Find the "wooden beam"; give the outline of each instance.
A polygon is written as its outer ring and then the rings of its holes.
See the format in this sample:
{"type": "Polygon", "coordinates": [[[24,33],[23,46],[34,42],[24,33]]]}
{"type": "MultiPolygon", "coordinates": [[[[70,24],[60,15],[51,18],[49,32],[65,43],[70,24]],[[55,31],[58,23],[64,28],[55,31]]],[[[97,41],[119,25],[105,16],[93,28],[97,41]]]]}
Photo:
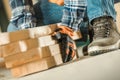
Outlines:
{"type": "MultiPolygon", "coordinates": [[[[25,39],[36,38],[43,36],[51,35],[57,27],[57,24],[51,24],[53,25],[48,25],[34,28],[30,28],[30,29],[23,30],[12,32],[0,33],[0,45],[4,45],[8,44],[12,42],[23,40],[25,39]]],[[[72,36],[73,40],[80,39],[82,36],[80,32],[74,32],[74,36],[73,37],[72,36]]]]}
{"type": "Polygon", "coordinates": [[[25,52],[15,54],[11,56],[5,57],[5,61],[6,65],[7,68],[11,68],[24,64],[32,61],[39,60],[46,57],[53,56],[57,54],[61,54],[60,53],[59,45],[57,44],[55,45],[53,45],[40,48],[36,48],[29,50],[25,52]]]}
{"type": "Polygon", "coordinates": [[[62,64],[62,62],[61,55],[59,54],[57,55],[56,55],[52,57],[44,58],[44,59],[31,62],[17,67],[11,69],[12,75],[15,77],[19,77],[27,75],[33,73],[41,71],[46,70],[57,65],[62,64]]]}
{"type": "Polygon", "coordinates": [[[3,56],[2,50],[0,45],[0,58],[4,57],[3,56]]]}
{"type": "Polygon", "coordinates": [[[0,68],[4,68],[3,67],[5,68],[5,63],[4,58],[0,58],[0,68]]]}
{"type": "Polygon", "coordinates": [[[4,33],[0,33],[0,45],[3,45],[8,44],[12,42],[20,40],[27,39],[29,38],[29,31],[27,30],[19,30],[21,31],[9,32],[11,33],[6,32],[4,33]]]}
{"type": "Polygon", "coordinates": [[[2,53],[4,57],[5,57],[15,54],[29,50],[33,48],[42,47],[53,45],[57,43],[55,40],[54,41],[50,35],[47,36],[45,36],[37,38],[30,39],[24,40],[19,41],[15,42],[2,46],[1,45],[2,49],[2,53]]]}
{"type": "Polygon", "coordinates": [[[51,35],[49,34],[53,33],[53,31],[57,28],[57,24],[53,24],[49,25],[41,26],[37,27],[28,29],[30,34],[30,38],[37,38],[42,36],[51,35]]]}

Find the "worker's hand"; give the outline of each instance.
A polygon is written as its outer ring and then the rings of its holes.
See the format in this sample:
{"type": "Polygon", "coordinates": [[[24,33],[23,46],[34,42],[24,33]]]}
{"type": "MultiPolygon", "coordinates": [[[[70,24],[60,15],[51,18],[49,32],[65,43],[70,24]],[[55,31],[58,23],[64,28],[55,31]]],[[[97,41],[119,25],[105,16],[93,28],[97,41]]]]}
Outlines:
{"type": "Polygon", "coordinates": [[[58,27],[54,32],[52,35],[55,35],[56,33],[57,32],[61,32],[59,33],[65,34],[71,37],[73,36],[73,30],[68,27],[64,26],[58,26],[58,27]]]}
{"type": "Polygon", "coordinates": [[[71,60],[72,60],[76,53],[74,49],[75,49],[75,45],[71,37],[72,35],[73,37],[73,33],[72,29],[69,28],[64,26],[62,26],[57,29],[55,31],[52,35],[55,39],[57,39],[60,44],[61,52],[63,60],[63,62],[67,62],[71,60]]]}
{"type": "Polygon", "coordinates": [[[62,6],[64,5],[64,0],[57,0],[56,4],[62,6]]]}
{"type": "Polygon", "coordinates": [[[50,0],[48,1],[56,4],[62,6],[64,5],[64,0],[50,0]]]}

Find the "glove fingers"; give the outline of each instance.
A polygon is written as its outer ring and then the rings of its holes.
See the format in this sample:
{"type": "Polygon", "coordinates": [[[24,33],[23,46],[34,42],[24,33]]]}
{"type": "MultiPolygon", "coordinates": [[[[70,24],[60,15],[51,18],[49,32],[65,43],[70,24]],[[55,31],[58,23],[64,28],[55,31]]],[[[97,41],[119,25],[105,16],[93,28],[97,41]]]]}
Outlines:
{"type": "Polygon", "coordinates": [[[58,0],[56,3],[61,6],[64,5],[64,0],[58,0]]]}
{"type": "Polygon", "coordinates": [[[58,26],[58,27],[52,34],[52,36],[56,35],[57,32],[59,32],[63,34],[66,34],[71,37],[74,35],[73,32],[73,30],[68,27],[64,26],[58,26]]]}

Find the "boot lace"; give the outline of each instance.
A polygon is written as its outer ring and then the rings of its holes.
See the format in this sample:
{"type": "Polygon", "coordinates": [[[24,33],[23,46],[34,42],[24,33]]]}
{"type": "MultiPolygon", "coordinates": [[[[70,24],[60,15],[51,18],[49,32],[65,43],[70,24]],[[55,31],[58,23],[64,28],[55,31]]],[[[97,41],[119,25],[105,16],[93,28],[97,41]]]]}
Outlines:
{"type": "Polygon", "coordinates": [[[99,38],[105,38],[109,37],[110,33],[110,31],[111,27],[110,22],[106,21],[102,21],[104,22],[99,22],[93,25],[94,33],[94,39],[99,38]]]}

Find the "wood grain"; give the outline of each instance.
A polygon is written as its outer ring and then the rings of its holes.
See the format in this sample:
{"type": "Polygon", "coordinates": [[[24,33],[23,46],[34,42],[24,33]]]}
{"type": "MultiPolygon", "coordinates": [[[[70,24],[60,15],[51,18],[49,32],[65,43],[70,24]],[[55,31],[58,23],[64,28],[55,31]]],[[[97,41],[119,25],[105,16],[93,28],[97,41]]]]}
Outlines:
{"type": "Polygon", "coordinates": [[[5,57],[15,54],[22,52],[24,52],[33,48],[42,47],[43,47],[56,44],[57,42],[55,40],[54,41],[50,35],[46,36],[45,36],[37,38],[30,39],[24,40],[19,41],[15,42],[2,46],[2,53],[4,57],[5,57]]]}
{"type": "Polygon", "coordinates": [[[5,63],[7,68],[11,68],[24,64],[32,61],[39,60],[46,57],[53,56],[57,54],[61,54],[60,53],[59,45],[57,43],[56,45],[46,46],[47,47],[36,48],[29,50],[25,52],[19,53],[9,56],[5,57],[5,63]]]}
{"type": "MultiPolygon", "coordinates": [[[[55,61],[55,58],[58,59],[58,58],[61,58],[61,56],[58,56],[58,55],[53,57],[48,57],[48,58],[45,58],[41,60],[34,61],[11,69],[12,74],[14,77],[21,77],[21,76],[25,76],[25,75],[31,74],[31,73],[39,72],[40,71],[46,70],[50,68],[60,64],[62,63],[62,61],[60,61],[58,62],[58,61],[55,61]],[[54,57],[56,57],[54,58],[54,57]],[[57,64],[56,63],[57,62],[57,64]]],[[[60,59],[59,59],[60,60],[60,59]]]]}

